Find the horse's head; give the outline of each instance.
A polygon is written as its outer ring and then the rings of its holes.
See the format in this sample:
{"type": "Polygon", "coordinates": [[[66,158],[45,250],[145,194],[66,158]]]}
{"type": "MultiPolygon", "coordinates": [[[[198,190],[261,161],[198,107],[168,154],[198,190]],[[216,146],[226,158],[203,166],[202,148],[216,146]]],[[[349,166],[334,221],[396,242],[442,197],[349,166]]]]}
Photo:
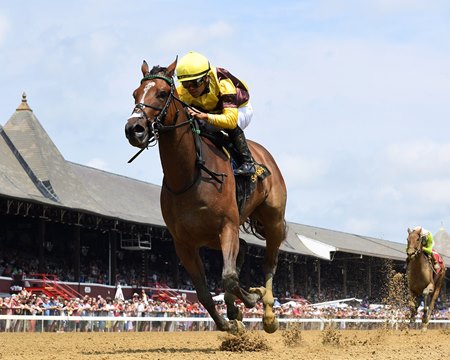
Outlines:
{"type": "Polygon", "coordinates": [[[422,229],[419,227],[417,227],[412,230],[408,228],[407,249],[407,254],[408,258],[413,258],[419,254],[421,252],[423,244],[423,241],[421,233],[422,233],[422,229]]]}
{"type": "Polygon", "coordinates": [[[175,90],[174,86],[173,77],[177,61],[176,59],[173,63],[166,68],[157,66],[150,70],[146,61],[143,62],[141,69],[143,76],[139,87],[132,93],[135,101],[135,106],[125,126],[125,133],[128,140],[131,145],[141,148],[147,147],[150,141],[156,137],[158,129],[164,122],[171,99],[175,90]]]}

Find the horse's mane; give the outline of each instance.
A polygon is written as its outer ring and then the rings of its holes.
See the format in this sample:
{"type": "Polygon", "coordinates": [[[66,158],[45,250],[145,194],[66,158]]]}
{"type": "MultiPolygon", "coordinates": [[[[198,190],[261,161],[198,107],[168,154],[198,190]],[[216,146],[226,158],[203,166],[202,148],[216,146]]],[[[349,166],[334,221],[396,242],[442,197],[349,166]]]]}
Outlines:
{"type": "Polygon", "coordinates": [[[158,65],[156,65],[150,70],[149,75],[166,75],[167,73],[167,67],[162,67],[158,65]]]}

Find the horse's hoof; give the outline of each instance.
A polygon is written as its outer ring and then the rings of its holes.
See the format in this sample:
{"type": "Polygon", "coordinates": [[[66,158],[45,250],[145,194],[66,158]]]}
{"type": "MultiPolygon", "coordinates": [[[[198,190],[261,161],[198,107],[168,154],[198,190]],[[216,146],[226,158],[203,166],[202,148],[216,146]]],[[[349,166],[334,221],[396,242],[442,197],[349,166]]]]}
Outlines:
{"type": "Polygon", "coordinates": [[[279,323],[277,319],[275,317],[274,320],[271,322],[267,322],[263,320],[263,328],[265,332],[271,334],[277,331],[279,327],[279,323]]]}
{"type": "Polygon", "coordinates": [[[258,294],[260,298],[263,298],[266,294],[267,291],[265,287],[260,287],[256,288],[251,288],[250,287],[249,292],[258,294]]]}
{"type": "Polygon", "coordinates": [[[243,317],[243,312],[239,309],[238,308],[236,312],[229,311],[231,312],[227,312],[227,316],[230,321],[235,320],[242,321],[244,316],[243,317]]]}
{"type": "Polygon", "coordinates": [[[237,335],[242,333],[245,331],[245,327],[242,321],[236,320],[232,320],[228,322],[230,326],[228,332],[232,334],[233,335],[237,335]]]}

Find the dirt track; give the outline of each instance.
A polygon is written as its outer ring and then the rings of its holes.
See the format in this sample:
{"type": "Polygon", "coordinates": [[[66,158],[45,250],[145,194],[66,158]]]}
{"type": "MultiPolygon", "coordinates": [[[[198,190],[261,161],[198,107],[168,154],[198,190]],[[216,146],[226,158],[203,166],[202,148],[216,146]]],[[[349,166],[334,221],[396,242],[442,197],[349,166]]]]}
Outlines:
{"type": "Polygon", "coordinates": [[[332,359],[336,360],[347,359],[358,360],[389,359],[398,360],[422,359],[445,360],[450,359],[450,330],[430,330],[425,333],[417,331],[356,331],[346,330],[333,333],[331,344],[325,345],[322,342],[327,333],[318,331],[301,331],[302,340],[298,346],[290,347],[285,345],[286,334],[281,331],[271,335],[259,331],[256,336],[263,339],[271,349],[267,351],[240,353],[220,350],[220,345],[227,335],[219,332],[127,333],[0,333],[0,360],[77,359],[103,360],[110,359],[126,360],[146,359],[203,360],[220,359],[289,360],[293,359],[310,360],[332,359]]]}

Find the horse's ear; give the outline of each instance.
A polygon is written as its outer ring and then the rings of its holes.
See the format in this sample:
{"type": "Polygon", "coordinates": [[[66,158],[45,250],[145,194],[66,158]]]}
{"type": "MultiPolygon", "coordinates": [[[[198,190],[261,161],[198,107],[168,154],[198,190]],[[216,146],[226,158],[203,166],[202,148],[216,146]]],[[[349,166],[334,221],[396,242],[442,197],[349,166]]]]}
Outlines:
{"type": "Polygon", "coordinates": [[[176,68],[178,56],[177,56],[174,62],[167,67],[167,72],[169,76],[173,76],[176,68]]]}
{"type": "Polygon", "coordinates": [[[143,74],[143,76],[146,76],[149,72],[149,67],[146,61],[144,59],[142,66],[141,65],[141,70],[143,74]]]}
{"type": "Polygon", "coordinates": [[[410,228],[408,226],[407,232],[408,230],[408,234],[410,234],[412,232],[410,228]]]}

